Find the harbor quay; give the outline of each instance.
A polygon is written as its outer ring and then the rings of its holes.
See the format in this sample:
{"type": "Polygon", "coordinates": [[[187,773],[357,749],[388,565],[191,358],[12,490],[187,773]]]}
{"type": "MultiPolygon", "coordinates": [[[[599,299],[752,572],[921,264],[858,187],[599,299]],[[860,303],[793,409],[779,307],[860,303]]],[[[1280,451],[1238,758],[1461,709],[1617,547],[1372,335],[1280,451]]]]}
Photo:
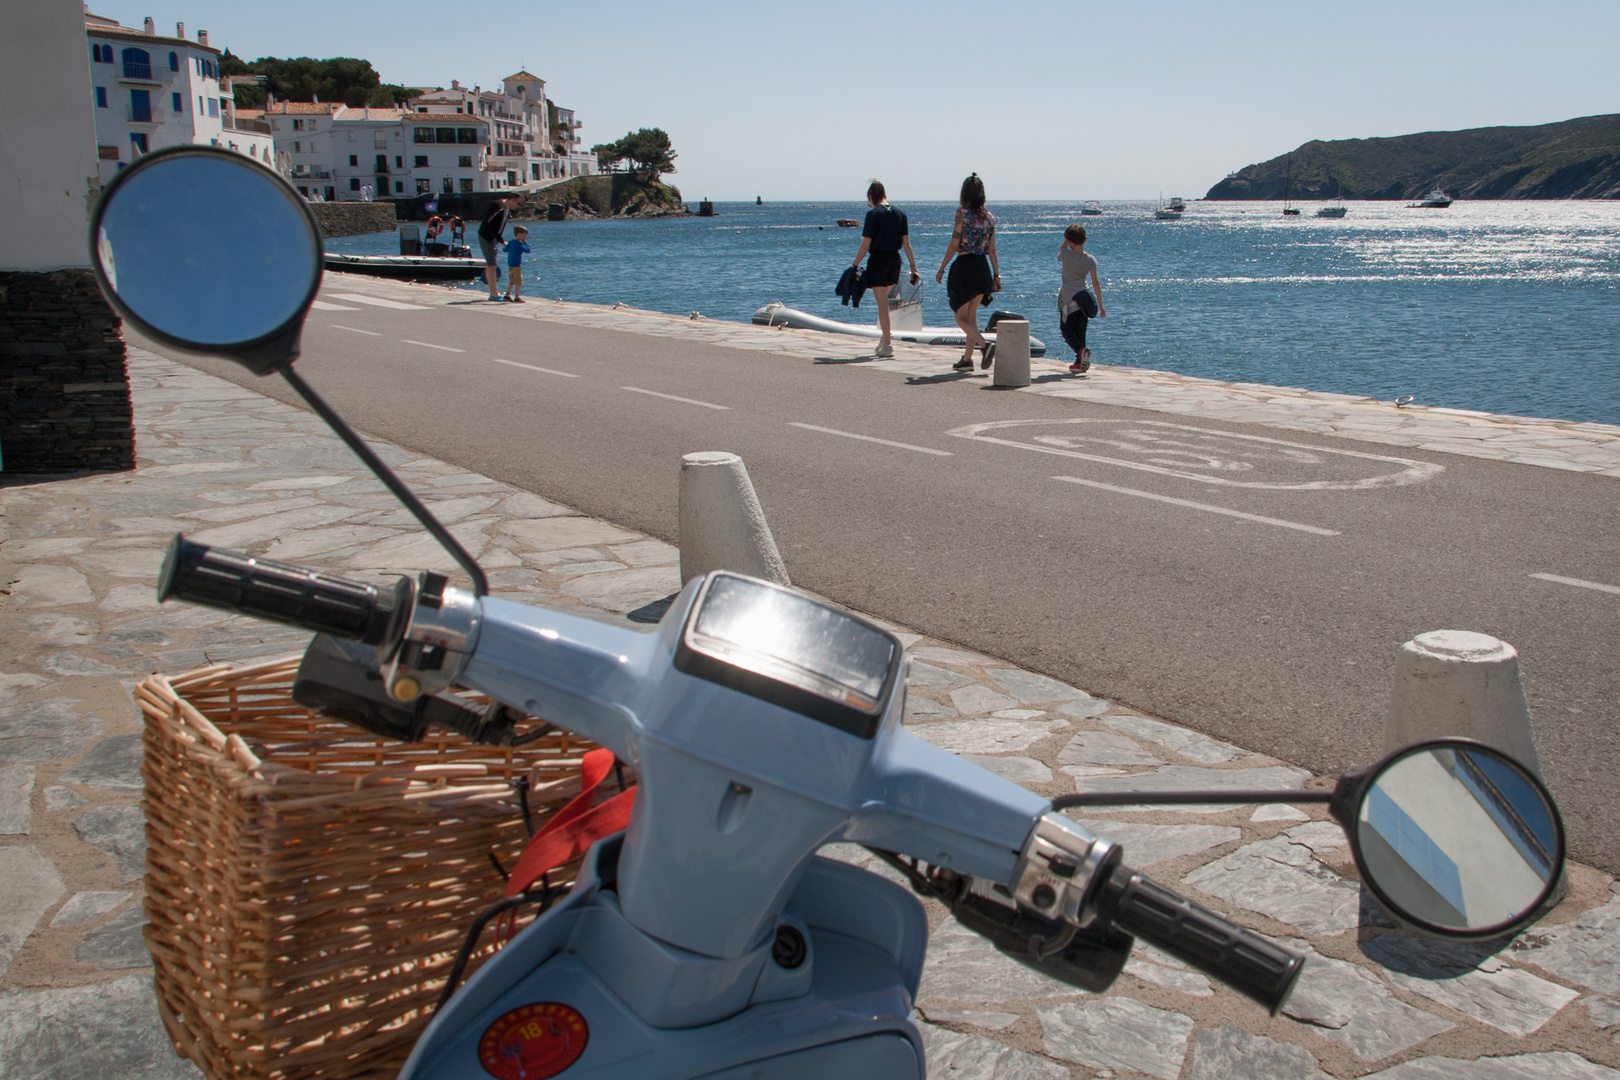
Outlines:
{"type": "MultiPolygon", "coordinates": [[[[141,722],[130,691],[143,675],[297,654],[308,635],[203,608],[156,604],[152,584],[171,534],[367,580],[453,565],[315,416],[264,394],[274,382],[241,385],[131,343],[129,362],[137,441],[136,470],[0,486],[0,1004],[0,1076],[34,1078],[200,1076],[173,1051],[156,1012],[142,928],[145,838],[140,803],[141,722]]],[[[1108,994],[1085,995],[1008,960],[929,903],[932,937],[917,1006],[934,1076],[1021,1078],[1159,1077],[1620,1078],[1620,887],[1611,873],[1572,862],[1566,899],[1517,940],[1464,948],[1411,938],[1386,921],[1357,885],[1343,833],[1318,807],[1278,805],[1075,814],[1089,827],[1122,843],[1129,862],[1227,916],[1309,953],[1300,990],[1277,1018],[1168,956],[1142,947],[1108,994]]],[[[1047,797],[1090,786],[1153,784],[1267,790],[1328,782],[1297,764],[1032,669],[1017,655],[999,656],[888,618],[913,660],[906,721],[912,732],[1047,797]]],[[[661,538],[401,444],[373,443],[487,569],[495,594],[618,620],[645,614],[679,587],[679,548],[661,538]]],[[[1307,432],[1571,472],[1620,476],[1620,430],[1433,410],[1279,388],[1220,384],[1098,365],[1085,381],[1053,378],[1038,360],[1029,394],[1100,400],[1173,418],[1223,419],[1272,436],[1307,432]]],[[[491,319],[548,322],[615,334],[625,349],[658,349],[655,339],[822,361],[836,348],[818,335],[574,303],[477,308],[491,319]]],[[[361,312],[409,323],[423,309],[466,301],[459,291],[328,277],[315,313],[362,327],[361,312]]],[[[898,347],[895,360],[869,362],[857,342],[835,343],[865,370],[929,378],[949,362],[932,349],[898,347]]],[[[822,853],[888,872],[858,848],[833,844],[822,853]]],[[[512,356],[507,363],[543,367],[545,358],[512,356]]]]}

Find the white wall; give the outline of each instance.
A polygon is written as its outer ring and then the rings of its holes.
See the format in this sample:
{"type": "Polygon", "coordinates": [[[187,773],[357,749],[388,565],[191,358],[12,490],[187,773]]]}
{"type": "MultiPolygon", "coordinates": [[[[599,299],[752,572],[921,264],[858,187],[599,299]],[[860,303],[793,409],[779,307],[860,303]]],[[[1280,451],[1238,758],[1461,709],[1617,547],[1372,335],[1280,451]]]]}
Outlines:
{"type": "Polygon", "coordinates": [[[6,240],[0,247],[0,269],[38,271],[88,266],[88,214],[99,189],[83,0],[31,0],[6,6],[6,33],[0,35],[0,70],[5,72],[5,107],[0,112],[0,195],[10,209],[6,240]]]}

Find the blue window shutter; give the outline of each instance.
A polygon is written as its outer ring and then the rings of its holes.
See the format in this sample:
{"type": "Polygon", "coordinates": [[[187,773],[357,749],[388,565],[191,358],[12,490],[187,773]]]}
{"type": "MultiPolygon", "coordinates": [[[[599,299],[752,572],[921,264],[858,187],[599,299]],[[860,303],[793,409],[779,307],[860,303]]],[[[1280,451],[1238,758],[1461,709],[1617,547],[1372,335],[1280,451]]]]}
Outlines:
{"type": "Polygon", "coordinates": [[[171,94],[172,111],[177,114],[184,110],[180,93],[176,92],[171,94]]]}
{"type": "Polygon", "coordinates": [[[171,51],[169,54],[169,69],[176,72],[179,70],[179,66],[177,53],[171,51]]]}
{"type": "Polygon", "coordinates": [[[108,108],[108,100],[106,87],[95,87],[95,100],[98,108],[108,108]]]}

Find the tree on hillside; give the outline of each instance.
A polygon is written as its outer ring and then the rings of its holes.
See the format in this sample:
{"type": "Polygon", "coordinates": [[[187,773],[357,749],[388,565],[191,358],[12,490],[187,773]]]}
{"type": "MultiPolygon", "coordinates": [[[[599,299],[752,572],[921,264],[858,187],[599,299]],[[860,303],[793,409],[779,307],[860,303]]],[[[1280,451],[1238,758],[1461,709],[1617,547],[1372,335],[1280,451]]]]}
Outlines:
{"type": "Polygon", "coordinates": [[[662,174],[677,172],[674,162],[677,155],[666,132],[659,128],[643,128],[609,144],[599,144],[591,149],[604,169],[614,170],[622,163],[628,162],[630,171],[646,182],[656,182],[662,174]]]}
{"type": "Polygon", "coordinates": [[[279,100],[300,102],[319,101],[358,107],[367,105],[392,107],[408,99],[412,92],[403,86],[382,83],[379,75],[367,60],[343,57],[318,60],[306,57],[283,59],[265,56],[251,62],[244,61],[227,50],[220,60],[221,75],[264,75],[264,84],[241,84],[234,88],[236,103],[244,107],[262,107],[269,92],[279,100]]]}

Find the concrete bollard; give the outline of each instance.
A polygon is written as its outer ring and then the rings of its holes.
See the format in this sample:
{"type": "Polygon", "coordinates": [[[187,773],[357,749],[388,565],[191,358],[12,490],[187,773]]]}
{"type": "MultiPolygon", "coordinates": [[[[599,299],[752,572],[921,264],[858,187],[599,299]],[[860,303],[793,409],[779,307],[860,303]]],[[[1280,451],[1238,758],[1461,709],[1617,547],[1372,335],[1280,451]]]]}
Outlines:
{"type": "Polygon", "coordinates": [[[992,385],[1015,388],[1029,386],[1031,382],[1030,369],[1030,324],[1024,320],[1003,319],[996,324],[995,352],[992,385]]]}
{"type": "Polygon", "coordinates": [[[786,585],[791,583],[742,459],[734,453],[702,452],[685,455],[681,463],[678,517],[681,580],[683,585],[695,577],[721,568],[786,585]]]}
{"type": "Polygon", "coordinates": [[[1475,738],[1514,757],[1539,777],[1541,768],[1519,669],[1518,654],[1511,645],[1488,635],[1465,631],[1441,630],[1420,634],[1400,648],[1390,712],[1385,729],[1385,753],[1419,740],[1451,736],[1475,738]]]}

